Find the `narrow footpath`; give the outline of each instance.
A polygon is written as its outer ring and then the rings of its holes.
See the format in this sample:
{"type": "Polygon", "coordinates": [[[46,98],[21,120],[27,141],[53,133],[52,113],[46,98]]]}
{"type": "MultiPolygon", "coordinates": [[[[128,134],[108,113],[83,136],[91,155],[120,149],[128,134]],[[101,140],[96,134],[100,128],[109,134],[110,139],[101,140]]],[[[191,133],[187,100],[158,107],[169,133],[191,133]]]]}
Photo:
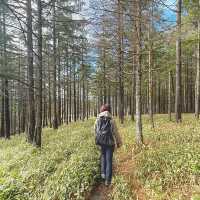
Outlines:
{"type": "Polygon", "coordinates": [[[111,198],[109,198],[112,192],[112,186],[107,187],[107,186],[104,185],[104,183],[99,183],[95,186],[94,186],[93,190],[92,190],[87,199],[88,200],[108,200],[111,198]]]}

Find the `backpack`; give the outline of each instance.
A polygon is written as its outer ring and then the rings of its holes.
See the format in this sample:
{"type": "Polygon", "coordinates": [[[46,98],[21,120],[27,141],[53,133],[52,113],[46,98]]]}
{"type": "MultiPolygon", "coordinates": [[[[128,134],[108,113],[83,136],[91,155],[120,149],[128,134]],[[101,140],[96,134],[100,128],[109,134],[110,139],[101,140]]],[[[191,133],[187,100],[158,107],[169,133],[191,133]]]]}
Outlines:
{"type": "Polygon", "coordinates": [[[97,122],[96,134],[96,138],[95,139],[96,145],[115,146],[114,145],[114,140],[112,132],[111,118],[109,117],[108,117],[102,116],[104,117],[100,117],[97,122]]]}

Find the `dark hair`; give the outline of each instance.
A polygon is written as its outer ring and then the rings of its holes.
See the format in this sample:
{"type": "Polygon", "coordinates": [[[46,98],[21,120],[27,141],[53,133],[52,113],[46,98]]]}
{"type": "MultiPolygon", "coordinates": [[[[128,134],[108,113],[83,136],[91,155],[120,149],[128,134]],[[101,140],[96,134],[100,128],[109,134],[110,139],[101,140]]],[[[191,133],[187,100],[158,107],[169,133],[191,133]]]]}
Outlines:
{"type": "Polygon", "coordinates": [[[101,106],[100,111],[101,112],[107,111],[111,113],[111,106],[109,104],[105,104],[101,106]]]}

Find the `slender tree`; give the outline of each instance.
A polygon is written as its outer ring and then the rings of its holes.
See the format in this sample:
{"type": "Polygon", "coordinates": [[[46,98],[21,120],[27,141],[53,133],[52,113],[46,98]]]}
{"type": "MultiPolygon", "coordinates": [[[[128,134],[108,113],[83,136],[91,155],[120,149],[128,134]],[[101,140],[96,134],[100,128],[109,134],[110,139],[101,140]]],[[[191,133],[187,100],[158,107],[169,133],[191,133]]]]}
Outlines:
{"type": "Polygon", "coordinates": [[[121,0],[118,0],[118,5],[117,3],[118,9],[117,7],[118,13],[118,47],[118,64],[119,70],[118,68],[119,76],[119,114],[120,122],[123,123],[124,121],[124,92],[123,75],[123,13],[122,4],[121,0]]]}
{"type": "Polygon", "coordinates": [[[149,91],[148,100],[149,100],[148,105],[149,116],[150,118],[152,128],[154,128],[153,111],[153,100],[152,102],[153,96],[153,79],[152,74],[153,58],[153,48],[152,35],[152,31],[153,25],[152,20],[153,12],[153,8],[150,8],[153,7],[153,5],[150,7],[149,15],[150,17],[149,18],[150,20],[148,30],[149,49],[148,61],[149,65],[149,71],[148,76],[149,74],[149,78],[148,93],[149,91]]]}
{"type": "Polygon", "coordinates": [[[182,63],[181,58],[181,16],[182,0],[177,0],[177,31],[176,48],[176,92],[175,105],[176,121],[177,123],[181,122],[182,118],[181,117],[181,110],[182,106],[181,101],[182,103],[181,94],[181,67],[182,63]]]}
{"type": "Polygon", "coordinates": [[[143,144],[143,136],[142,129],[141,106],[141,68],[141,19],[142,15],[141,8],[141,1],[139,0],[135,0],[137,12],[136,26],[137,42],[137,49],[136,53],[137,55],[136,74],[136,143],[139,145],[143,144]]]}
{"type": "Polygon", "coordinates": [[[53,13],[53,122],[52,124],[54,129],[58,129],[58,125],[57,110],[57,89],[56,91],[57,85],[57,66],[56,59],[57,55],[56,46],[56,8],[54,7],[56,7],[55,3],[56,5],[56,0],[53,0],[53,7],[52,5],[53,13]]]}
{"type": "Polygon", "coordinates": [[[42,84],[43,86],[42,81],[42,5],[41,0],[37,0],[38,18],[38,56],[38,61],[37,78],[37,90],[36,107],[36,125],[34,137],[34,142],[36,146],[41,147],[41,141],[42,123],[42,84]]]}
{"type": "Polygon", "coordinates": [[[35,105],[34,86],[34,80],[33,57],[33,42],[32,35],[33,31],[32,26],[32,5],[31,0],[27,0],[26,15],[27,13],[27,55],[28,73],[28,131],[27,129],[28,142],[32,143],[33,142],[35,127],[35,105]]]}
{"type": "MultiPolygon", "coordinates": [[[[195,92],[195,116],[198,120],[199,118],[199,109],[200,93],[200,17],[198,14],[198,29],[197,27],[198,31],[197,29],[198,35],[197,50],[197,62],[196,77],[196,83],[195,87],[196,85],[195,92]]],[[[198,7],[200,10],[200,0],[199,0],[198,7]]]]}

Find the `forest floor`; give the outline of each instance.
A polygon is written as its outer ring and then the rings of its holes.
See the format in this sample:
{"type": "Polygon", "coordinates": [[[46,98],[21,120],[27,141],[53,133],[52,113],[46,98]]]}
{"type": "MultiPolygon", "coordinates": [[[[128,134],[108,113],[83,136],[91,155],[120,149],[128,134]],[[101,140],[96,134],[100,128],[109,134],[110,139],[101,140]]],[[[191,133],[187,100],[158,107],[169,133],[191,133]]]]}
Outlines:
{"type": "Polygon", "coordinates": [[[123,126],[117,121],[118,128],[123,140],[123,146],[115,152],[114,161],[114,174],[112,186],[108,188],[100,181],[99,174],[99,152],[94,143],[93,127],[94,119],[83,122],[74,123],[60,127],[57,131],[47,128],[43,132],[43,145],[41,150],[36,149],[26,142],[24,134],[13,136],[10,141],[0,140],[0,200],[45,200],[49,199],[60,200],[70,199],[75,200],[83,199],[92,200],[173,200],[200,200],[200,123],[194,119],[193,114],[184,114],[182,123],[169,122],[167,115],[156,115],[154,119],[155,121],[155,127],[153,130],[147,116],[143,116],[143,127],[144,141],[145,145],[139,150],[135,144],[135,123],[127,118],[123,126]]]}
{"type": "Polygon", "coordinates": [[[193,114],[183,114],[183,121],[181,124],[177,124],[173,121],[169,122],[167,115],[156,115],[154,119],[155,121],[155,127],[153,130],[147,116],[143,117],[144,146],[139,150],[135,144],[135,139],[134,123],[127,119],[124,125],[118,124],[119,130],[122,136],[124,145],[123,147],[115,152],[114,166],[115,170],[112,188],[107,189],[102,184],[96,185],[92,191],[91,200],[129,200],[133,199],[144,200],[200,200],[200,150],[199,146],[200,140],[200,123],[194,119],[193,114]]]}

